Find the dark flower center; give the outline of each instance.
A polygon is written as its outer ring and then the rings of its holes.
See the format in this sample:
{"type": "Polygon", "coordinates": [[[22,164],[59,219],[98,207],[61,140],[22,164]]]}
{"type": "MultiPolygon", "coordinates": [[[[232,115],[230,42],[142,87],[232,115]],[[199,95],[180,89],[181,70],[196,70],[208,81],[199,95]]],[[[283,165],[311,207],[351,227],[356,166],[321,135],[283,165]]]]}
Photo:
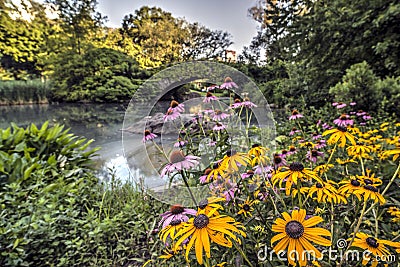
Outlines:
{"type": "Polygon", "coordinates": [[[224,81],[226,83],[232,82],[232,79],[230,77],[226,77],[224,81]]]}
{"type": "Polygon", "coordinates": [[[311,156],[314,157],[318,157],[318,152],[316,150],[312,150],[311,152],[311,156]]]}
{"type": "Polygon", "coordinates": [[[292,152],[296,151],[296,148],[293,146],[292,145],[289,149],[290,152],[292,152]]]}
{"type": "Polygon", "coordinates": [[[300,238],[304,233],[304,226],[299,222],[295,220],[292,220],[286,224],[285,229],[286,234],[291,238],[296,239],[300,238]]]}
{"type": "Polygon", "coordinates": [[[207,92],[206,97],[212,97],[213,95],[211,92],[207,92]]]}
{"type": "Polygon", "coordinates": [[[254,175],[254,171],[252,170],[248,170],[247,173],[248,175],[253,176],[254,175]]]}
{"type": "Polygon", "coordinates": [[[317,132],[316,132],[315,132],[312,134],[314,137],[319,135],[318,134],[317,132]]]}
{"type": "Polygon", "coordinates": [[[175,226],[180,224],[182,221],[178,219],[179,220],[172,220],[170,223],[171,226],[175,226]]]}
{"type": "Polygon", "coordinates": [[[201,214],[197,216],[196,216],[193,223],[196,228],[201,229],[205,227],[209,224],[209,219],[206,215],[202,214],[201,214]]]}
{"type": "Polygon", "coordinates": [[[374,248],[378,248],[379,244],[376,239],[372,237],[368,237],[367,239],[366,237],[366,242],[369,246],[374,248]]]}
{"type": "Polygon", "coordinates": [[[214,169],[218,169],[219,167],[219,163],[217,162],[218,163],[214,163],[212,167],[214,169]]]}
{"type": "Polygon", "coordinates": [[[298,112],[296,109],[292,111],[292,115],[296,115],[300,113],[298,112]]]}
{"type": "Polygon", "coordinates": [[[230,157],[236,154],[237,152],[234,150],[229,150],[226,152],[226,156],[229,157],[230,157]]]}
{"type": "Polygon", "coordinates": [[[347,115],[346,114],[342,114],[339,119],[342,120],[346,120],[347,119],[347,115]]]}
{"type": "Polygon", "coordinates": [[[321,183],[318,183],[317,182],[316,187],[320,189],[324,187],[323,186],[321,183]]]}
{"type": "Polygon", "coordinates": [[[172,205],[170,209],[170,211],[173,215],[177,215],[183,213],[184,211],[184,207],[178,204],[176,205],[172,205]]]}
{"type": "Polygon", "coordinates": [[[365,185],[364,188],[375,193],[379,192],[378,191],[378,190],[375,186],[369,185],[365,185]]]}
{"type": "Polygon", "coordinates": [[[151,134],[152,133],[148,130],[145,130],[144,133],[145,136],[147,136],[151,134]]]}
{"type": "Polygon", "coordinates": [[[360,186],[360,182],[357,180],[352,180],[351,183],[351,185],[359,187],[357,186],[360,186]]]}
{"type": "Polygon", "coordinates": [[[298,129],[294,127],[293,126],[292,131],[296,131],[298,129]]]}
{"type": "Polygon", "coordinates": [[[288,151],[284,149],[283,151],[282,149],[282,153],[280,154],[285,155],[289,152],[288,151]]]}
{"type": "Polygon", "coordinates": [[[250,210],[250,206],[248,204],[244,204],[243,207],[244,212],[245,211],[249,211],[250,210]]]}
{"type": "Polygon", "coordinates": [[[364,181],[366,185],[370,185],[373,184],[372,180],[368,179],[365,179],[364,181]]]}
{"type": "Polygon", "coordinates": [[[204,175],[207,175],[211,173],[209,172],[213,171],[209,168],[208,168],[204,171],[204,175]]]}
{"type": "Polygon", "coordinates": [[[205,209],[208,204],[208,200],[206,199],[201,200],[198,204],[198,207],[201,209],[205,209]]]}
{"type": "Polygon", "coordinates": [[[274,163],[276,164],[280,164],[282,162],[282,158],[280,156],[276,155],[274,157],[274,163]]]}
{"type": "Polygon", "coordinates": [[[347,128],[342,126],[338,126],[337,129],[342,132],[347,132],[347,128]]]}
{"type": "Polygon", "coordinates": [[[185,160],[185,158],[182,152],[180,151],[175,151],[171,153],[170,158],[170,162],[172,163],[176,163],[181,162],[185,160]]]}
{"type": "Polygon", "coordinates": [[[300,172],[304,170],[304,167],[302,163],[298,162],[295,162],[291,163],[289,167],[291,171],[296,171],[300,172]]]}
{"type": "Polygon", "coordinates": [[[253,143],[252,148],[260,147],[260,144],[254,144],[253,143]]]}
{"type": "Polygon", "coordinates": [[[215,110],[215,115],[221,115],[222,113],[223,112],[219,110],[215,110]]]}
{"type": "Polygon", "coordinates": [[[172,100],[170,104],[170,107],[173,108],[177,107],[179,104],[180,103],[174,100],[172,100]]]}
{"type": "Polygon", "coordinates": [[[237,97],[234,101],[234,103],[241,103],[241,100],[238,98],[237,97]]]}

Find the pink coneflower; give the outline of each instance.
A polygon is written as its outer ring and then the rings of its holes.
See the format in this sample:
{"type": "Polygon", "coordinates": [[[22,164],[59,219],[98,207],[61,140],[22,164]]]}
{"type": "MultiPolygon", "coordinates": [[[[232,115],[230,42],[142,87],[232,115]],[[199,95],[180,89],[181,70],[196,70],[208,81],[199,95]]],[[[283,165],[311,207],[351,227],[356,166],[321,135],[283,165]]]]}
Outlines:
{"type": "Polygon", "coordinates": [[[217,101],[219,99],[210,92],[207,92],[206,96],[203,100],[204,103],[209,103],[213,101],[217,101]]]}
{"type": "Polygon", "coordinates": [[[288,150],[284,149],[281,151],[281,152],[280,156],[284,158],[286,158],[286,156],[290,155],[288,150]]]}
{"type": "Polygon", "coordinates": [[[254,174],[262,175],[266,173],[268,178],[272,178],[272,174],[274,170],[273,167],[268,165],[269,166],[263,166],[263,167],[259,165],[257,165],[254,169],[254,174]]]}
{"type": "Polygon", "coordinates": [[[183,155],[182,151],[173,151],[170,156],[170,162],[165,166],[161,172],[161,177],[163,177],[167,174],[169,174],[175,171],[180,171],[184,169],[189,169],[194,167],[198,165],[199,163],[200,157],[188,155],[186,156],[183,155]]]}
{"type": "Polygon", "coordinates": [[[274,154],[273,161],[275,167],[278,168],[282,166],[288,165],[287,164],[286,159],[281,156],[277,154],[274,154]]]}
{"type": "Polygon", "coordinates": [[[210,114],[214,113],[214,110],[212,109],[206,109],[202,111],[204,114],[210,114]]]}
{"type": "Polygon", "coordinates": [[[297,150],[295,146],[290,146],[288,151],[288,155],[292,155],[297,153],[297,150]]]}
{"type": "Polygon", "coordinates": [[[358,111],[357,111],[356,115],[359,116],[363,116],[367,113],[361,110],[360,110],[358,111]]]}
{"type": "Polygon", "coordinates": [[[186,208],[181,205],[177,204],[178,205],[172,205],[169,211],[165,212],[160,215],[162,218],[160,222],[159,223],[159,228],[162,224],[162,228],[164,228],[168,226],[172,221],[176,221],[179,220],[182,222],[187,222],[189,219],[187,215],[191,215],[195,216],[197,212],[196,210],[186,208]]]}
{"type": "Polygon", "coordinates": [[[333,106],[335,107],[336,106],[340,103],[337,102],[333,102],[332,105],[333,106]]]}
{"type": "Polygon", "coordinates": [[[295,108],[292,112],[292,114],[289,118],[289,120],[295,120],[303,117],[303,115],[299,113],[295,108]]]}
{"type": "Polygon", "coordinates": [[[349,106],[350,105],[351,106],[355,106],[356,104],[356,102],[350,102],[349,106]]]}
{"type": "Polygon", "coordinates": [[[317,128],[322,122],[322,121],[323,120],[319,119],[316,124],[317,128]]]}
{"type": "Polygon", "coordinates": [[[229,117],[229,114],[223,113],[223,112],[219,110],[215,110],[214,114],[213,115],[212,119],[216,121],[220,121],[224,119],[229,117]]]}
{"type": "Polygon", "coordinates": [[[350,120],[350,116],[346,114],[342,114],[339,118],[334,120],[333,123],[339,126],[345,127],[351,125],[355,124],[354,123],[354,122],[351,118],[350,120]]]}
{"type": "Polygon", "coordinates": [[[326,147],[326,141],[324,140],[318,140],[316,143],[315,147],[316,149],[320,149],[324,147],[326,147]]]}
{"type": "Polygon", "coordinates": [[[361,117],[365,120],[369,120],[373,118],[367,113],[361,117]]]}
{"type": "Polygon", "coordinates": [[[213,128],[213,131],[220,131],[226,129],[226,126],[218,122],[217,123],[213,128]]]}
{"type": "Polygon", "coordinates": [[[221,84],[219,88],[222,89],[229,89],[234,88],[232,87],[238,88],[237,84],[235,82],[234,83],[230,77],[226,77],[223,84],[221,84]]]}
{"type": "Polygon", "coordinates": [[[293,127],[290,133],[288,134],[291,136],[295,134],[296,133],[301,132],[301,131],[294,127],[293,127]]]}
{"type": "Polygon", "coordinates": [[[231,108],[233,109],[242,107],[243,103],[239,98],[236,98],[230,108],[231,108]]]}
{"type": "Polygon", "coordinates": [[[207,182],[208,182],[208,178],[207,178],[210,173],[213,170],[209,168],[208,168],[203,172],[205,173],[201,176],[199,178],[200,183],[204,183],[203,184],[207,182]]]}
{"type": "Polygon", "coordinates": [[[142,140],[144,142],[155,139],[157,136],[156,134],[152,133],[148,130],[145,130],[144,132],[144,136],[142,140]]]}
{"type": "Polygon", "coordinates": [[[339,102],[336,106],[337,109],[341,109],[347,106],[345,103],[339,102]]]}
{"type": "Polygon", "coordinates": [[[242,179],[245,179],[253,177],[254,173],[254,172],[253,170],[249,170],[245,173],[242,173],[241,176],[242,179]]]}
{"type": "Polygon", "coordinates": [[[206,88],[208,90],[206,91],[211,91],[215,89],[218,89],[220,87],[218,85],[214,84],[206,88]]]}
{"type": "Polygon", "coordinates": [[[176,111],[172,110],[174,109],[169,108],[166,114],[165,114],[163,118],[164,120],[164,122],[171,121],[175,120],[176,119],[180,116],[180,113],[176,111]]]}
{"type": "Polygon", "coordinates": [[[315,140],[316,140],[322,137],[322,135],[317,133],[318,132],[314,132],[312,135],[312,139],[315,140]]]}
{"type": "Polygon", "coordinates": [[[325,123],[321,126],[325,129],[332,129],[332,125],[331,127],[328,123],[325,123]]]}
{"type": "Polygon", "coordinates": [[[313,161],[311,162],[316,163],[318,159],[318,157],[323,157],[324,153],[316,150],[310,150],[312,151],[308,151],[306,156],[308,160],[313,161]]]}
{"type": "Polygon", "coordinates": [[[184,104],[181,104],[175,100],[172,100],[170,104],[170,109],[174,110],[172,111],[180,112],[180,113],[184,112],[184,104]]]}
{"type": "Polygon", "coordinates": [[[252,102],[251,102],[249,98],[246,97],[244,100],[246,101],[242,102],[242,105],[247,108],[251,108],[256,107],[258,106],[256,105],[252,102]]]}
{"type": "Polygon", "coordinates": [[[237,190],[237,187],[235,183],[232,183],[228,180],[225,184],[225,191],[224,189],[223,194],[226,200],[226,202],[228,202],[234,199],[236,190],[237,190]]]}
{"type": "Polygon", "coordinates": [[[174,147],[178,148],[181,147],[185,146],[188,142],[185,140],[181,140],[183,139],[178,138],[177,142],[174,144],[174,147]]]}

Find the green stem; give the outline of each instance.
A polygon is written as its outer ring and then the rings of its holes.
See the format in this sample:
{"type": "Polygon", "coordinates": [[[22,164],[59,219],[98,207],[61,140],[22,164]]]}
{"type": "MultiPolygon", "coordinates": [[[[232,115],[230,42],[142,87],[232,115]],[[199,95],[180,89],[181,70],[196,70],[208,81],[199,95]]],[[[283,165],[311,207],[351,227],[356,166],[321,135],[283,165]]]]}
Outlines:
{"type": "Polygon", "coordinates": [[[197,202],[192,192],[185,176],[183,171],[180,171],[180,173],[186,186],[193,201],[196,207],[198,206],[197,203],[197,202]]]}
{"type": "Polygon", "coordinates": [[[240,247],[236,242],[235,240],[233,243],[235,247],[239,252],[245,260],[249,265],[250,267],[254,267],[253,266],[243,251],[240,247]]]}
{"type": "MultiPolygon", "coordinates": [[[[357,233],[358,233],[363,217],[364,217],[367,204],[367,202],[365,199],[363,206],[360,216],[357,222],[357,224],[353,232],[353,234],[352,238],[345,251],[343,254],[344,255],[346,255],[347,252],[352,245],[352,243],[353,243],[357,233]]],[[[343,263],[344,262],[346,257],[343,257],[340,262],[338,266],[339,267],[341,267],[343,263]]]]}

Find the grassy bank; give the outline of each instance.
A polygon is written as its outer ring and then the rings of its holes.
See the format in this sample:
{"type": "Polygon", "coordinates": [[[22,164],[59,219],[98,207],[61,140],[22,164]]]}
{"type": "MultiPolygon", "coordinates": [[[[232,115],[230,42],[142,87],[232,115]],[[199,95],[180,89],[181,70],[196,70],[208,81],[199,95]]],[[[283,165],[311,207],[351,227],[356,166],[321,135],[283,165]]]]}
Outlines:
{"type": "Polygon", "coordinates": [[[33,104],[44,104],[49,102],[49,92],[48,83],[42,81],[38,79],[34,80],[24,81],[0,81],[0,105],[10,105],[33,104]]]}

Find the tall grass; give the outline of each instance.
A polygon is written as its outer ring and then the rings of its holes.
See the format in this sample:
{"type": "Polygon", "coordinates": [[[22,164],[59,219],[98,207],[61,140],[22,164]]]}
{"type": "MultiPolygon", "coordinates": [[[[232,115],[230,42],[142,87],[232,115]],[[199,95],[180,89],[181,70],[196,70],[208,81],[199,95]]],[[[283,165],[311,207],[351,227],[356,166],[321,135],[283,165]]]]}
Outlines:
{"type": "Polygon", "coordinates": [[[48,103],[48,96],[50,91],[48,87],[48,83],[42,81],[38,79],[33,80],[25,81],[0,81],[0,105],[30,104],[37,103],[41,104],[48,103]]]}

